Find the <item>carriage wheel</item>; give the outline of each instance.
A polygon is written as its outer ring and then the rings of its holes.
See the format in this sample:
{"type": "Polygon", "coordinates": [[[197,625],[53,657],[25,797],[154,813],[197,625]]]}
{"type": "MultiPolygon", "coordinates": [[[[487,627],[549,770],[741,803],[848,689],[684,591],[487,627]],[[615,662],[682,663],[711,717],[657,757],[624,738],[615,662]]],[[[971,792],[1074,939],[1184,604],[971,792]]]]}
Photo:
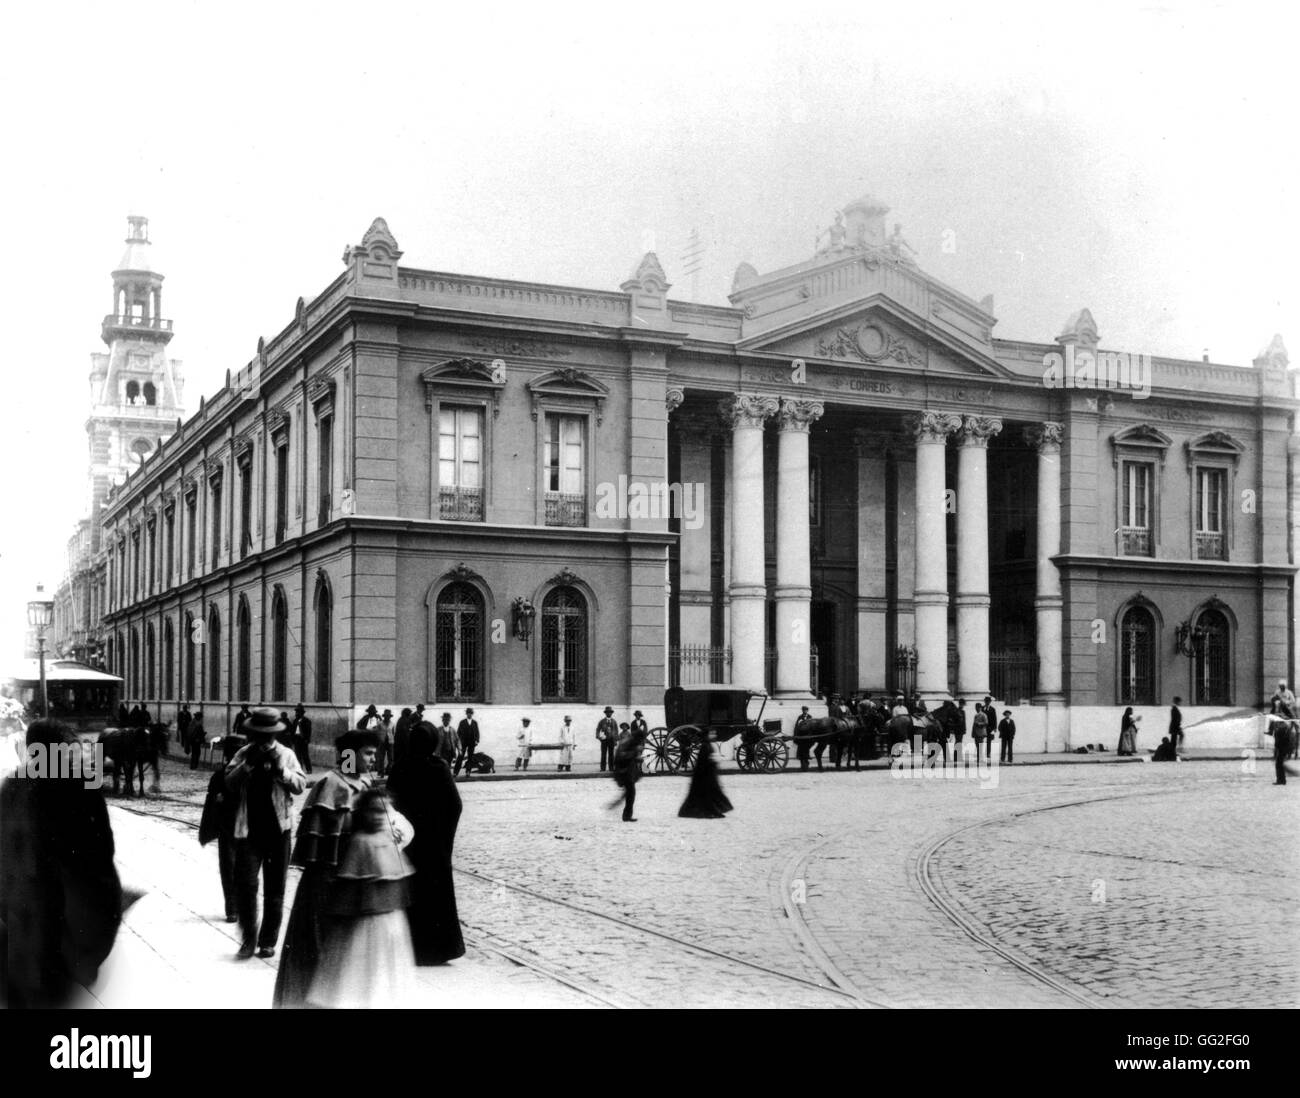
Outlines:
{"type": "Polygon", "coordinates": [[[754,751],[745,744],[742,739],[735,748],[735,760],[739,768],[743,771],[750,771],[758,768],[758,761],[754,751]]]}
{"type": "Polygon", "coordinates": [[[660,726],[650,730],[647,735],[643,748],[641,758],[642,772],[647,775],[668,772],[672,769],[668,760],[666,750],[669,735],[668,728],[660,726]]]}
{"type": "Polygon", "coordinates": [[[783,770],[788,766],[789,754],[788,746],[784,740],[772,739],[760,742],[755,749],[757,767],[765,772],[775,772],[783,770]]]}
{"type": "Polygon", "coordinates": [[[666,736],[665,751],[669,771],[678,772],[692,768],[698,756],[699,746],[703,734],[697,726],[688,725],[675,728],[666,736]]]}

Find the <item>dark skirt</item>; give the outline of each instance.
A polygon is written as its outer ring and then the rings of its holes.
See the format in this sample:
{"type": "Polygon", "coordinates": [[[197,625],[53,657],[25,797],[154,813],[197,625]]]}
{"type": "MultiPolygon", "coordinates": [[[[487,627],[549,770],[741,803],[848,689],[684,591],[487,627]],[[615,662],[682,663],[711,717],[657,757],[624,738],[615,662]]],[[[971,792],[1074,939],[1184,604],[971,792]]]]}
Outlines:
{"type": "Polygon", "coordinates": [[[687,796],[679,810],[678,817],[703,818],[721,818],[734,807],[723,792],[717,774],[717,769],[710,746],[704,743],[693,772],[687,796]]]}
{"type": "Polygon", "coordinates": [[[285,934],[273,997],[273,1008],[304,1008],[322,953],[323,943],[330,924],[327,907],[330,888],[336,868],[330,865],[314,864],[306,867],[299,882],[285,934]]]}
{"type": "Polygon", "coordinates": [[[411,900],[408,912],[417,965],[437,965],[464,956],[465,949],[455,897],[451,860],[436,851],[420,851],[414,842],[407,852],[416,867],[416,874],[409,879],[411,900]]]}

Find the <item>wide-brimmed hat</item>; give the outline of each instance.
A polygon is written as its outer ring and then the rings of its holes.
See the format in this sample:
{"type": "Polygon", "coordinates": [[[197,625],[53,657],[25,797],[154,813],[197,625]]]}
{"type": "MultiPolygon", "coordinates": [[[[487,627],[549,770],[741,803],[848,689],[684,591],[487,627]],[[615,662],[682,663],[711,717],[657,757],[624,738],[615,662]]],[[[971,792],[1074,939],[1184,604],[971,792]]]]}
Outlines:
{"type": "Polygon", "coordinates": [[[377,714],[377,710],[376,706],[372,704],[367,707],[366,712],[368,714],[377,714]]]}
{"type": "Polygon", "coordinates": [[[1010,716],[1012,715],[1012,711],[1008,709],[1003,711],[1003,715],[1006,716],[1010,716]]]}
{"type": "Polygon", "coordinates": [[[386,709],[382,712],[384,717],[390,717],[393,715],[391,709],[386,709]]]}
{"type": "Polygon", "coordinates": [[[275,735],[282,732],[287,731],[288,725],[282,720],[278,711],[269,707],[259,707],[252,710],[249,716],[243,720],[239,730],[248,735],[275,735]]]}
{"type": "Polygon", "coordinates": [[[643,715],[642,711],[638,710],[634,710],[634,716],[637,717],[642,717],[643,715]]]}
{"type": "Polygon", "coordinates": [[[611,715],[614,711],[613,707],[608,706],[604,708],[604,713],[607,715],[611,715]]]}

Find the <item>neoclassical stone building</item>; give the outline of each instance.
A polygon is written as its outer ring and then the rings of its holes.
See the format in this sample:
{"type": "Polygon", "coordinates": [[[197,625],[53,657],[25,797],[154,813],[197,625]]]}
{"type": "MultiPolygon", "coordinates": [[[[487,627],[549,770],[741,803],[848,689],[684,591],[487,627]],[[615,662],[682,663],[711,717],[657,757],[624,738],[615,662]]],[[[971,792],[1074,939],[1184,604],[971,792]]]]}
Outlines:
{"type": "Polygon", "coordinates": [[[113,662],[132,696],[288,706],[301,699],[328,730],[368,703],[478,709],[504,752],[519,709],[531,709],[544,728],[566,711],[582,726],[607,704],[657,715],[666,681],[724,681],[771,690],[783,700],[767,713],[785,719],[816,692],[916,688],[923,696],[993,694],[1014,706],[1029,749],[1113,737],[1113,707],[1165,705],[1175,693],[1207,715],[1257,704],[1294,665],[1289,441],[1296,404],[1280,337],[1249,366],[1166,360],[1138,348],[1106,349],[1086,308],[1042,344],[995,339],[992,300],[974,301],[922,272],[897,232],[887,237],[884,206],[868,196],[845,207],[815,257],[764,275],[742,264],[727,308],[673,300],[660,262],[648,254],[617,292],[488,279],[409,267],[382,219],[344,253],[344,271],[275,335],[114,494],[104,513],[113,662]]]}

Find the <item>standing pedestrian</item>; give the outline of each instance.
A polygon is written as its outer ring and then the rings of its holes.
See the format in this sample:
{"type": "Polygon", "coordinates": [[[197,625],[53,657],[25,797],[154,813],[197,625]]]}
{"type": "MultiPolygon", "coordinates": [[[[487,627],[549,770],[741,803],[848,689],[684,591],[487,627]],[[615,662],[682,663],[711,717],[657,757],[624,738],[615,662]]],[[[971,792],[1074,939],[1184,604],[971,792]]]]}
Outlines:
{"type": "Polygon", "coordinates": [[[391,769],[395,739],[395,729],[391,709],[385,709],[377,722],[372,722],[371,730],[376,732],[380,736],[377,761],[378,773],[385,774],[391,769]]]}
{"type": "Polygon", "coordinates": [[[414,726],[413,711],[410,707],[404,707],[398,717],[395,726],[393,740],[393,765],[395,766],[409,739],[410,729],[414,726]]]}
{"type": "Polygon", "coordinates": [[[188,730],[192,717],[188,704],[184,702],[176,716],[177,738],[183,752],[188,752],[189,744],[188,730]]]}
{"type": "Polygon", "coordinates": [[[517,753],[515,763],[515,770],[527,770],[530,758],[531,738],[530,718],[524,717],[521,721],[521,725],[516,734],[517,753]]]}
{"type": "Polygon", "coordinates": [[[371,729],[372,724],[378,721],[379,717],[377,708],[374,704],[370,704],[367,708],[364,714],[358,721],[356,727],[357,731],[367,731],[371,729]]]}
{"type": "MultiPolygon", "coordinates": [[[[458,754],[458,740],[455,729],[452,724],[452,714],[444,711],[441,716],[441,722],[436,729],[436,745],[437,753],[451,765],[458,754]]],[[[418,725],[412,724],[411,731],[418,725]]]]}
{"type": "Polygon", "coordinates": [[[239,797],[228,789],[224,769],[216,769],[210,780],[201,817],[198,835],[200,845],[205,846],[215,839],[217,843],[218,867],[224,902],[225,918],[226,923],[235,923],[238,917],[235,881],[235,826],[239,805],[239,797]]]}
{"type": "Polygon", "coordinates": [[[292,796],[305,789],[305,777],[293,753],[278,743],[275,737],[283,728],[274,709],[258,708],[243,721],[243,729],[252,741],[237,752],[226,771],[228,787],[239,795],[239,807],[235,825],[237,905],[242,937],[238,958],[245,959],[256,953],[263,958],[273,957],[281,923],[290,844],[290,804],[292,796]],[[260,874],[265,891],[262,920],[258,920],[258,878],[260,874]]]}
{"type": "Polygon", "coordinates": [[[959,698],[956,708],[951,712],[950,723],[950,729],[954,739],[954,762],[962,754],[964,740],[967,730],[967,714],[965,708],[965,698],[959,698]]]}
{"type": "Polygon", "coordinates": [[[190,755],[190,769],[197,769],[200,761],[200,757],[206,741],[206,734],[202,708],[194,712],[193,716],[188,726],[188,747],[190,755]]]}
{"type": "Polygon", "coordinates": [[[303,1008],[321,957],[327,930],[327,904],[329,889],[352,828],[352,813],[360,797],[371,786],[378,742],[372,734],[349,730],[335,740],[336,761],[334,767],[313,784],[303,805],[291,862],[303,869],[288,922],[272,1005],[278,1008],[303,1008]]]}
{"type": "MultiPolygon", "coordinates": [[[[0,1004],[8,1008],[62,1008],[71,1005],[84,988],[93,983],[112,949],[120,921],[123,895],[114,860],[114,838],[102,789],[79,776],[44,773],[0,782],[0,1004]]],[[[26,747],[79,746],[85,756],[93,749],[94,740],[55,720],[37,719],[26,729],[26,747]]]]}
{"type": "Polygon", "coordinates": [[[575,734],[573,729],[571,716],[566,715],[563,719],[560,735],[561,748],[559,770],[571,773],[573,753],[575,744],[575,734]]]}
{"type": "Polygon", "coordinates": [[[238,712],[232,722],[231,731],[231,736],[240,736],[244,735],[242,728],[244,722],[251,714],[251,710],[247,704],[243,704],[238,712]]]}
{"type": "Polygon", "coordinates": [[[1275,785],[1287,785],[1287,772],[1285,763],[1290,753],[1297,735],[1294,725],[1290,719],[1272,722],[1274,741],[1275,785]]]}
{"type": "Polygon", "coordinates": [[[612,707],[606,706],[604,710],[604,716],[598,724],[596,732],[596,737],[600,743],[600,771],[605,772],[612,769],[614,752],[617,745],[619,733],[619,727],[613,716],[614,711],[612,707]]]}
{"type": "Polygon", "coordinates": [[[1124,712],[1121,722],[1121,731],[1116,753],[1120,756],[1129,756],[1136,755],[1137,751],[1136,742],[1137,724],[1142,718],[1134,715],[1133,707],[1129,705],[1124,712]]]}
{"type": "Polygon", "coordinates": [[[410,901],[410,879],[416,871],[402,849],[412,841],[412,825],[389,804],[385,793],[373,788],[361,794],[353,811],[353,830],[325,899],[329,922],[323,948],[306,1000],[314,1007],[358,1009],[407,1006],[416,987],[414,977],[415,955],[407,911],[410,901]]]}
{"type": "Polygon", "coordinates": [[[1008,709],[1003,711],[1003,717],[998,726],[998,730],[1001,741],[1000,761],[1013,765],[1013,743],[1016,730],[1015,722],[1012,718],[1012,711],[1008,709]]]}
{"type": "Polygon", "coordinates": [[[632,732],[628,723],[620,725],[621,735],[616,745],[613,760],[614,780],[623,792],[610,805],[611,810],[623,802],[622,821],[635,823],[634,809],[636,793],[635,788],[641,772],[640,761],[645,739],[643,735],[632,732]]]}
{"type": "Polygon", "coordinates": [[[1182,728],[1181,698],[1175,695],[1171,708],[1168,733],[1171,744],[1176,754],[1180,753],[1184,735],[1182,728]]]}
{"type": "Polygon", "coordinates": [[[295,755],[305,773],[310,775],[313,771],[310,755],[310,745],[312,737],[312,721],[307,717],[304,705],[300,702],[295,707],[295,716],[293,724],[293,742],[295,755]]]}
{"type": "Polygon", "coordinates": [[[812,744],[811,740],[799,738],[801,734],[801,729],[812,719],[808,706],[802,706],[800,715],[796,719],[794,726],[793,734],[796,740],[796,756],[800,765],[800,769],[805,771],[810,768],[810,752],[812,744]]]}
{"type": "Polygon", "coordinates": [[[463,805],[448,762],[437,753],[437,731],[425,721],[413,728],[409,750],[388,780],[396,808],[410,822],[415,836],[406,851],[417,872],[411,882],[411,902],[408,912],[417,965],[440,965],[464,955],[465,950],[456,903],[452,867],[455,836],[463,805]]]}
{"type": "Polygon", "coordinates": [[[457,731],[460,749],[456,762],[455,772],[459,773],[463,763],[466,775],[470,773],[473,767],[473,758],[480,740],[480,733],[478,724],[474,717],[474,708],[467,708],[465,718],[460,721],[457,731]]]}
{"type": "Polygon", "coordinates": [[[986,763],[991,763],[991,753],[992,737],[987,714],[982,705],[977,704],[974,713],[971,732],[976,751],[976,762],[978,767],[982,751],[986,763]]]}

